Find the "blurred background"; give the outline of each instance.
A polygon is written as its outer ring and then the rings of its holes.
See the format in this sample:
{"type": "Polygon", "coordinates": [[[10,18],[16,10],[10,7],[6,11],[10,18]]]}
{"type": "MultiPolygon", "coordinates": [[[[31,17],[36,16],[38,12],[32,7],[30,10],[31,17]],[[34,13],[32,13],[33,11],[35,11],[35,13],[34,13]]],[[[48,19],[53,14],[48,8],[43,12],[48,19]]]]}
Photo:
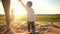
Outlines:
{"type": "MultiPolygon", "coordinates": [[[[22,0],[25,5],[26,5],[27,1],[32,1],[33,5],[32,8],[34,9],[35,15],[35,23],[37,31],[39,30],[39,26],[41,25],[41,23],[45,24],[43,23],[49,23],[47,24],[52,23],[53,23],[57,25],[57,23],[59,27],[60,25],[60,0],[22,0]],[[37,29],[37,27],[38,27],[38,28],[37,29]]],[[[27,13],[23,6],[22,6],[18,0],[10,0],[10,4],[11,2],[10,7],[10,16],[11,25],[12,27],[10,28],[16,30],[19,31],[17,30],[22,31],[20,30],[24,31],[25,30],[26,32],[27,28],[27,13]],[[24,27],[21,27],[22,26],[24,27]]],[[[2,3],[2,1],[0,0],[0,25],[3,24],[1,25],[6,25],[6,21],[4,9],[2,3]]],[[[5,29],[4,31],[6,31],[5,29]]],[[[6,28],[6,27],[5,26],[5,28],[6,28]]]]}

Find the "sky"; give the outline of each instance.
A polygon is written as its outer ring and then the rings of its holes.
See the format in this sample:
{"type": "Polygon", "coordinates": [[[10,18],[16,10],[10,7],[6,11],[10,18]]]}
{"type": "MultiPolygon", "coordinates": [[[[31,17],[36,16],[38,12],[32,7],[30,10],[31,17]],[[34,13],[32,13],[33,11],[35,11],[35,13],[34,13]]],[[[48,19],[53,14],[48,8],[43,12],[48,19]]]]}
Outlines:
{"type": "MultiPolygon", "coordinates": [[[[60,14],[60,0],[22,0],[25,5],[26,5],[27,1],[32,1],[33,5],[32,7],[34,10],[36,15],[37,14],[60,14]]],[[[12,1],[11,4],[11,9],[15,7],[14,6],[18,8],[19,7],[21,8],[17,10],[19,10],[22,11],[20,9],[22,8],[23,8],[21,4],[18,6],[19,5],[16,5],[20,3],[15,3],[13,2],[18,2],[18,0],[14,1],[16,0],[10,0],[12,1]],[[14,5],[13,6],[13,4],[14,4],[14,5]]],[[[2,2],[0,0],[0,14],[4,14],[3,5],[2,7],[2,2]]],[[[22,9],[23,10],[25,11],[26,10],[22,9]]],[[[22,13],[24,13],[23,11],[22,13]]]]}
{"type": "Polygon", "coordinates": [[[0,14],[4,14],[3,5],[2,7],[2,2],[0,0],[0,14]]]}

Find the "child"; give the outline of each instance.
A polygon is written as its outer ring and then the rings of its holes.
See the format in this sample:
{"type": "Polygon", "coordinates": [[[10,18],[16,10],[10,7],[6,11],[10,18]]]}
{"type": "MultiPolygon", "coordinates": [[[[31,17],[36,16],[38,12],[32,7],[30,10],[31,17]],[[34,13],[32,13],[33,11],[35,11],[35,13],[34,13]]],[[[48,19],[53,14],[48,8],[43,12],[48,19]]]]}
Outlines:
{"type": "Polygon", "coordinates": [[[34,21],[34,10],[30,7],[32,6],[32,2],[30,1],[27,2],[27,6],[25,6],[23,2],[21,1],[23,0],[19,0],[23,6],[26,10],[27,12],[27,19],[28,25],[27,23],[29,33],[30,31],[30,26],[32,29],[33,34],[35,34],[35,30],[34,21]]]}

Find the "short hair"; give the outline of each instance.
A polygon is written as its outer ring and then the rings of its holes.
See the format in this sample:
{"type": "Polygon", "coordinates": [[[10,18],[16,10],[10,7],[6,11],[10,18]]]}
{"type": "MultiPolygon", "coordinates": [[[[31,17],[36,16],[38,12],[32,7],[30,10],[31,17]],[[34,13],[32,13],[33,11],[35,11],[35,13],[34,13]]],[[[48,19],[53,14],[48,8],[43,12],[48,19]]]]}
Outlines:
{"type": "Polygon", "coordinates": [[[30,1],[28,1],[27,4],[29,3],[32,4],[32,2],[30,1]]]}

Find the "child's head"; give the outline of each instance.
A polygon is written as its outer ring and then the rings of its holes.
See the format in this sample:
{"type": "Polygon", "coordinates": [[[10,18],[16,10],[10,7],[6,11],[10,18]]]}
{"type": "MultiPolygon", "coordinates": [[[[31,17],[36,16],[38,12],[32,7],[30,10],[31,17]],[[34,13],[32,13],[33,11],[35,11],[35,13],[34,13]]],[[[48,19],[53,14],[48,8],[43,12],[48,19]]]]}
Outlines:
{"type": "Polygon", "coordinates": [[[27,6],[31,7],[32,6],[32,2],[30,1],[28,1],[27,4],[27,6]]]}

